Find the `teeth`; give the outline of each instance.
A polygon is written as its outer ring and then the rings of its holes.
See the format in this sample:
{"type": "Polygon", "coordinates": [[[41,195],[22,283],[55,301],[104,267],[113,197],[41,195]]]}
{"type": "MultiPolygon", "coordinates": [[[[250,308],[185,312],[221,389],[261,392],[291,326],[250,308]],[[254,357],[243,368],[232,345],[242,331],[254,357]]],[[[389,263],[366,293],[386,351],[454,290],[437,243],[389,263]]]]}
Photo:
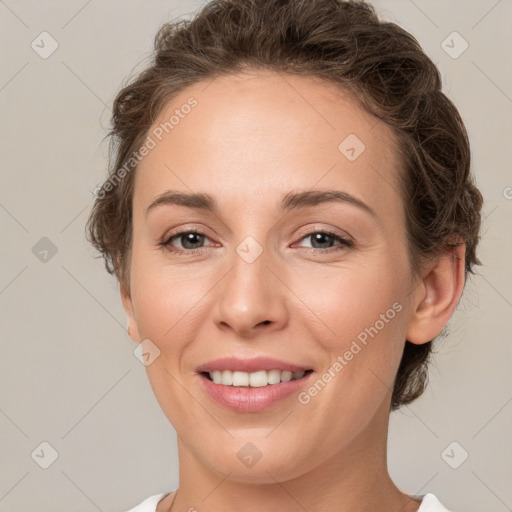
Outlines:
{"type": "MultiPolygon", "coordinates": [[[[232,371],[232,379],[231,384],[234,386],[249,386],[250,380],[250,375],[247,373],[238,371],[234,371],[233,373],[232,371]]],[[[226,377],[226,380],[229,381],[229,377],[226,377]]]]}
{"type": "Polygon", "coordinates": [[[265,371],[263,370],[250,373],[247,372],[226,370],[222,371],[217,370],[208,373],[215,384],[219,384],[228,385],[236,387],[260,387],[298,379],[304,376],[304,371],[295,372],[287,371],[282,371],[276,370],[265,371]]]}

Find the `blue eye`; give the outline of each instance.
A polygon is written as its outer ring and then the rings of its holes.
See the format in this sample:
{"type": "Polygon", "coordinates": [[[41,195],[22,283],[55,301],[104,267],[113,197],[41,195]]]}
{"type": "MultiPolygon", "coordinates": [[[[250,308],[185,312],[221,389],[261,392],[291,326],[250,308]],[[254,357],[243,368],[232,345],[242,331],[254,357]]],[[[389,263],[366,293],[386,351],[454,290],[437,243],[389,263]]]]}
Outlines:
{"type": "MultiPolygon", "coordinates": [[[[203,245],[205,240],[209,240],[205,233],[197,230],[186,230],[173,234],[160,244],[164,249],[177,254],[182,254],[191,255],[201,251],[207,247],[203,245]],[[175,241],[179,241],[181,247],[176,247],[175,241]]],[[[301,241],[310,238],[313,245],[311,248],[314,252],[330,252],[353,247],[353,242],[344,238],[337,234],[327,230],[317,230],[309,233],[302,237],[301,241]],[[336,242],[339,244],[333,246],[336,242]]]]}
{"type": "Polygon", "coordinates": [[[312,246],[312,249],[316,251],[327,252],[331,249],[337,250],[345,248],[349,248],[353,246],[352,242],[330,231],[326,230],[317,230],[309,233],[300,239],[302,240],[311,239],[312,244],[318,244],[318,247],[312,246]],[[336,241],[340,242],[339,243],[338,247],[330,245],[331,243],[336,241]]]}

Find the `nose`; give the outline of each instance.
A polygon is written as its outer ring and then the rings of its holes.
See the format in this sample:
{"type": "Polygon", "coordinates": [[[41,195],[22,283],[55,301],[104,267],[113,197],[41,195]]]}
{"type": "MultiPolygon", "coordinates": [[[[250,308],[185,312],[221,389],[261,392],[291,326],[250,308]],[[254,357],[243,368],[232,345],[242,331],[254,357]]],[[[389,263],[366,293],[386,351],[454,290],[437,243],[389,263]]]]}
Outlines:
{"type": "Polygon", "coordinates": [[[286,287],[276,274],[278,274],[272,267],[272,263],[265,250],[253,261],[245,259],[237,253],[234,254],[232,267],[220,284],[217,290],[217,302],[215,318],[216,325],[222,330],[226,331],[230,330],[239,337],[248,338],[253,338],[261,332],[267,333],[281,329],[288,323],[288,317],[286,287]]]}

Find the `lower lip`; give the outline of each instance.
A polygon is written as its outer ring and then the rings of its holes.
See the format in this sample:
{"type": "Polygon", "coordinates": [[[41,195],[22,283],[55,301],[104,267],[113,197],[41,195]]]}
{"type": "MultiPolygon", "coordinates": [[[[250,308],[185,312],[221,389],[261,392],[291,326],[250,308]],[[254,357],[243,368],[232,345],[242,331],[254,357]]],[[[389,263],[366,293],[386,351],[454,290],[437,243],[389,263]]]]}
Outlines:
{"type": "Polygon", "coordinates": [[[215,383],[202,374],[198,374],[204,388],[211,398],[220,404],[228,408],[237,412],[257,412],[268,408],[298,392],[315,372],[311,372],[298,379],[277,384],[273,384],[262,387],[237,387],[219,384],[215,383]]]}

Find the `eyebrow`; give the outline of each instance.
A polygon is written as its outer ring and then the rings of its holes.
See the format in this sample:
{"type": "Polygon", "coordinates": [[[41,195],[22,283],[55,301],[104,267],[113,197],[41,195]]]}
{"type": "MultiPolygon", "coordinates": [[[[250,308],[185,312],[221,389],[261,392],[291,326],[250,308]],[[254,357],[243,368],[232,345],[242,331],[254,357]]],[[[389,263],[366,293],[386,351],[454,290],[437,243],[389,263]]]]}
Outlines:
{"type": "MultiPolygon", "coordinates": [[[[316,190],[306,191],[296,191],[287,193],[282,199],[280,206],[282,211],[286,212],[297,209],[332,202],[344,203],[351,204],[370,214],[373,218],[378,219],[376,212],[364,202],[344,191],[336,190],[316,190]]],[[[146,210],[146,215],[157,207],[163,205],[177,205],[189,208],[207,211],[218,214],[218,206],[214,197],[205,193],[189,193],[177,192],[169,190],[159,196],[150,204],[146,210]]]]}

